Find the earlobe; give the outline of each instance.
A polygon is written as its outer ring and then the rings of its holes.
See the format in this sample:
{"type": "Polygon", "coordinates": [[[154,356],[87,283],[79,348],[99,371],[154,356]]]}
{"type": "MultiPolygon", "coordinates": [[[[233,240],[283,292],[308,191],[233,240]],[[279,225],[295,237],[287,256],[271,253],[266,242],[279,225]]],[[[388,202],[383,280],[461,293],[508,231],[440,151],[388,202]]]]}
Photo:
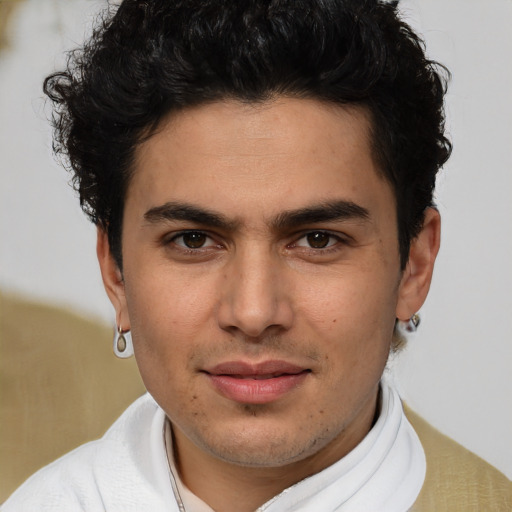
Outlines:
{"type": "Polygon", "coordinates": [[[124,283],[122,274],[111,252],[107,234],[104,229],[98,227],[97,232],[97,255],[103,282],[106,292],[116,312],[116,318],[117,328],[126,331],[130,329],[130,324],[127,310],[124,283]]]}
{"type": "Polygon", "coordinates": [[[426,299],[431,283],[435,260],[439,250],[441,223],[439,212],[433,208],[427,208],[422,229],[418,235],[411,243],[409,258],[400,283],[396,312],[396,316],[399,320],[406,321],[420,309],[426,299]]]}

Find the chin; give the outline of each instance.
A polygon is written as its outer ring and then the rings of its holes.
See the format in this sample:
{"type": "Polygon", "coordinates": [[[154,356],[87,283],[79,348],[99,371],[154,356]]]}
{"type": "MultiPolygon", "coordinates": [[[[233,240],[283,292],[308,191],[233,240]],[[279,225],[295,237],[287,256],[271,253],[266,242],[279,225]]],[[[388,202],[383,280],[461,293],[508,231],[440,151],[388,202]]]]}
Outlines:
{"type": "Polygon", "coordinates": [[[238,430],[231,428],[229,432],[223,432],[223,437],[209,435],[205,438],[194,440],[195,444],[216,458],[228,463],[240,466],[258,468],[281,467],[304,459],[313,455],[324,448],[332,440],[329,434],[329,428],[319,432],[297,432],[300,436],[291,437],[292,428],[284,429],[282,425],[280,429],[270,428],[256,428],[252,425],[238,430]]]}

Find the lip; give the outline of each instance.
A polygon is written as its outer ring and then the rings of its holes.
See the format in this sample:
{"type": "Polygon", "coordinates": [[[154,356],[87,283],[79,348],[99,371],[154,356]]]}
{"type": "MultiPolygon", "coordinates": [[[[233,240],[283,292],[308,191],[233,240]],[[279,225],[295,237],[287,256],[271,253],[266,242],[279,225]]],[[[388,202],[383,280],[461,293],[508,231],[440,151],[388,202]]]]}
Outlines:
{"type": "Polygon", "coordinates": [[[262,404],[274,401],[282,397],[300,385],[311,371],[309,369],[292,364],[285,361],[273,360],[255,364],[239,361],[224,362],[204,371],[215,390],[225,397],[236,402],[247,404],[262,404]]]}

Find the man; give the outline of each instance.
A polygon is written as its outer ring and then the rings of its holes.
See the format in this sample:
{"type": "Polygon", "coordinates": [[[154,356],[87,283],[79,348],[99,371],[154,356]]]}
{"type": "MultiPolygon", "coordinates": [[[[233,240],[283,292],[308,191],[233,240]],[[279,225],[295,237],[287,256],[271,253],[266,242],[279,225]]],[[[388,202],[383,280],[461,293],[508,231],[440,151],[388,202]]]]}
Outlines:
{"type": "Polygon", "coordinates": [[[218,511],[367,510],[469,510],[472,505],[499,510],[510,509],[510,483],[499,473],[434,433],[412,414],[405,415],[396,391],[381,378],[389,353],[404,341],[400,331],[417,327],[417,312],[426,298],[439,245],[440,219],[432,201],[436,173],[450,155],[450,145],[443,133],[443,82],[438,65],[427,60],[417,37],[398,17],[395,5],[372,1],[146,1],[126,0],[80,53],[74,54],[66,71],[48,78],[44,88],[56,105],[56,148],[68,156],[83,208],[98,226],[98,256],[105,287],[116,310],[118,335],[113,348],[122,358],[133,351],[149,394],[133,404],[102,439],[81,448],[35,475],[6,504],[4,510],[214,510],[218,511]],[[431,456],[441,446],[446,461],[431,456]]]}

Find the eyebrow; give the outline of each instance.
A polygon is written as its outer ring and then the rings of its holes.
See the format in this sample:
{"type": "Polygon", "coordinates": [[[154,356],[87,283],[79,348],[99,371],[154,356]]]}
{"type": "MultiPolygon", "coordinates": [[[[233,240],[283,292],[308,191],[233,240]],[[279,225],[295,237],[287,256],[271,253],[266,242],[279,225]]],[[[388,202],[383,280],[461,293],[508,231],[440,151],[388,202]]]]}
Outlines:
{"type": "Polygon", "coordinates": [[[175,220],[192,222],[198,224],[226,230],[233,230],[238,227],[239,222],[230,220],[221,214],[193,205],[187,203],[177,202],[168,202],[160,206],[154,207],[148,210],[144,215],[145,220],[151,223],[157,223],[163,221],[173,221],[175,220]]]}
{"type": "MultiPolygon", "coordinates": [[[[353,202],[344,200],[331,201],[294,210],[286,211],[279,214],[269,222],[275,231],[287,230],[304,225],[333,221],[339,221],[355,219],[364,220],[370,220],[370,214],[367,209],[353,202]]],[[[241,223],[237,220],[231,220],[219,213],[191,204],[180,202],[168,202],[162,205],[149,209],[144,215],[145,220],[152,224],[164,221],[185,221],[228,231],[233,231],[239,228],[241,223]]]]}
{"type": "Polygon", "coordinates": [[[363,220],[370,220],[370,214],[369,210],[351,201],[340,200],[327,202],[321,204],[281,213],[276,217],[272,223],[275,230],[285,230],[304,225],[333,221],[339,221],[356,219],[363,220]]]}

